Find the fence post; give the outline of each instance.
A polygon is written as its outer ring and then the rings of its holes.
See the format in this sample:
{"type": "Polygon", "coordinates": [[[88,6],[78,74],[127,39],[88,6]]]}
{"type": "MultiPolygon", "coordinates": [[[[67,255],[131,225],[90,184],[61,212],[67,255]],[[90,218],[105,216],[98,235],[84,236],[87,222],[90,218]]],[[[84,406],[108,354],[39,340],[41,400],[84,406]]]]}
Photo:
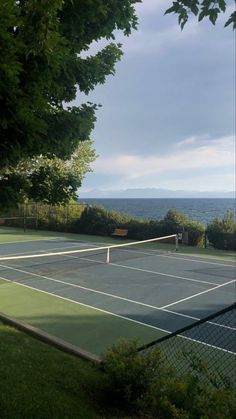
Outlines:
{"type": "Polygon", "coordinates": [[[25,233],[26,230],[26,205],[24,202],[23,211],[23,227],[25,233]]]}

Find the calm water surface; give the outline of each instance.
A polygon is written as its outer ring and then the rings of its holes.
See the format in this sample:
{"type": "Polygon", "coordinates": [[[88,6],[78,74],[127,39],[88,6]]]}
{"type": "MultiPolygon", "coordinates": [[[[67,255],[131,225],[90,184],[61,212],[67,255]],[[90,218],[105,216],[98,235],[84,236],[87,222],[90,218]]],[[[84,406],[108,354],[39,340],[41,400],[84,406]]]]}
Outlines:
{"type": "Polygon", "coordinates": [[[175,208],[182,213],[188,216],[190,219],[206,224],[210,222],[217,216],[223,217],[227,210],[235,212],[235,200],[231,198],[223,199],[210,198],[208,199],[203,198],[199,199],[195,198],[184,199],[179,198],[167,199],[163,198],[151,199],[105,199],[90,198],[88,199],[80,199],[79,202],[84,202],[88,204],[94,204],[102,206],[108,209],[114,210],[128,215],[140,217],[148,219],[162,219],[170,208],[175,208]]]}

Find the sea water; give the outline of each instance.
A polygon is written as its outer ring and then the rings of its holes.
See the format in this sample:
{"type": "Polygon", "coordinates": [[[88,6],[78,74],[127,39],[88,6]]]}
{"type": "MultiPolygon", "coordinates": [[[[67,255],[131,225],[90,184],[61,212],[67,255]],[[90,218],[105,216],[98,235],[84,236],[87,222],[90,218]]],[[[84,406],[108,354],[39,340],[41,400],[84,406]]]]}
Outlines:
{"type": "Polygon", "coordinates": [[[187,216],[192,220],[194,220],[206,225],[216,217],[222,218],[228,210],[235,212],[235,200],[231,198],[177,198],[154,198],[146,199],[138,198],[126,199],[92,198],[82,198],[78,201],[90,204],[94,204],[132,216],[148,219],[162,219],[170,208],[175,208],[180,212],[187,216]]]}

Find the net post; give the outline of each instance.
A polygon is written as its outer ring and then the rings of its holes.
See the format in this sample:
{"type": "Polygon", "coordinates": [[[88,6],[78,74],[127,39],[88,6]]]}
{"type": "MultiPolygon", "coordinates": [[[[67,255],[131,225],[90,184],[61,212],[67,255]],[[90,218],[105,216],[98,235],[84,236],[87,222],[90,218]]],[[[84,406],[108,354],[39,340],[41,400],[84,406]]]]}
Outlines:
{"type": "Polygon", "coordinates": [[[178,235],[177,233],[175,236],[175,251],[178,251],[179,248],[178,235]]]}
{"type": "Polygon", "coordinates": [[[106,263],[109,263],[110,261],[110,250],[108,246],[107,250],[106,263]]]}

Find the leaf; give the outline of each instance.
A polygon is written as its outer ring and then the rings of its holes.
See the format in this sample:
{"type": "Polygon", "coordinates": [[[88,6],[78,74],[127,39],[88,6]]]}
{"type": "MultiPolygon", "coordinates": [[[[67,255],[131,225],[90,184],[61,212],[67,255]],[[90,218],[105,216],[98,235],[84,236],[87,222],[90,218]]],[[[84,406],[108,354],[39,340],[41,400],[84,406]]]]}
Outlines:
{"type": "Polygon", "coordinates": [[[179,22],[181,29],[182,31],[185,25],[188,20],[188,16],[187,12],[180,14],[179,18],[179,22]]]}
{"type": "Polygon", "coordinates": [[[175,6],[173,6],[171,7],[165,11],[164,15],[174,12],[175,14],[177,10],[175,6]]]}
{"type": "MultiPolygon", "coordinates": [[[[214,26],[219,14],[219,13],[226,12],[227,4],[226,0],[178,0],[173,2],[172,7],[166,10],[165,14],[170,13],[174,13],[179,15],[178,20],[182,30],[188,19],[189,14],[191,13],[197,17],[199,22],[203,20],[207,16],[211,22],[214,26]]],[[[225,26],[233,25],[233,29],[236,29],[236,12],[234,12],[226,22],[225,26]]]]}
{"type": "Polygon", "coordinates": [[[236,12],[233,12],[226,23],[225,24],[224,26],[226,27],[230,25],[231,24],[233,24],[233,29],[236,29],[236,12]]]}
{"type": "Polygon", "coordinates": [[[199,23],[202,19],[203,20],[204,17],[206,17],[205,11],[204,10],[200,12],[198,19],[199,23]]]}
{"type": "Polygon", "coordinates": [[[211,3],[214,3],[214,1],[210,0],[203,0],[202,2],[202,6],[207,9],[209,9],[211,5],[211,3]]]}
{"type": "Polygon", "coordinates": [[[198,15],[199,9],[197,5],[196,4],[192,4],[191,9],[192,13],[196,16],[198,15]]]}
{"type": "Polygon", "coordinates": [[[218,0],[218,4],[220,9],[224,12],[225,12],[226,8],[226,4],[225,0],[218,0]]]}
{"type": "Polygon", "coordinates": [[[220,13],[219,9],[215,8],[215,9],[210,10],[209,15],[209,20],[211,21],[214,26],[217,19],[219,11],[220,13]]]}

